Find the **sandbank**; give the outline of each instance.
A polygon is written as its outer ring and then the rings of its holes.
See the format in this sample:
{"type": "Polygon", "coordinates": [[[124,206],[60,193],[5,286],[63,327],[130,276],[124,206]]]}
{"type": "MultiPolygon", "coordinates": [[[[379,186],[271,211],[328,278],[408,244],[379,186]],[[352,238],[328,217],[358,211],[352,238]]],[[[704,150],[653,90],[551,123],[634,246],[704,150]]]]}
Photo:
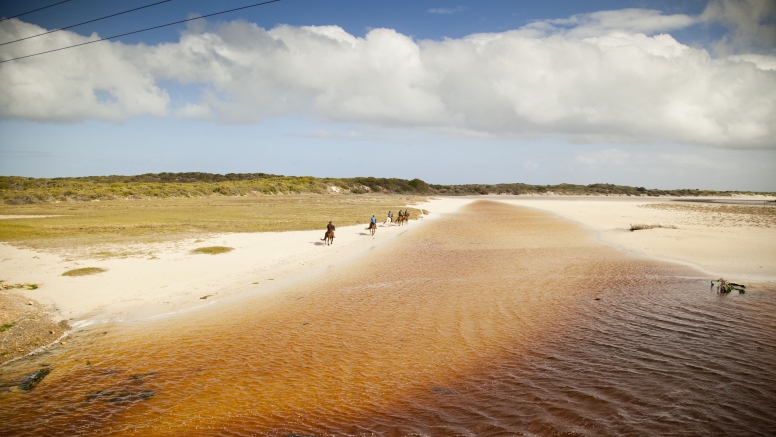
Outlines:
{"type": "Polygon", "coordinates": [[[41,284],[37,290],[12,290],[3,293],[19,293],[42,304],[54,307],[60,319],[67,319],[75,327],[93,323],[149,321],[172,316],[215,304],[232,296],[271,292],[306,277],[324,272],[327,267],[364,254],[371,249],[441,215],[450,213],[475,200],[490,200],[544,210],[578,223],[596,234],[601,241],[640,255],[688,264],[699,269],[699,274],[741,281],[776,282],[776,227],[737,225],[734,221],[704,220],[703,215],[677,210],[648,208],[644,205],[671,204],[672,198],[591,197],[475,196],[435,198],[414,206],[430,212],[424,218],[413,217],[408,226],[385,226],[380,223],[375,236],[370,236],[363,225],[338,228],[333,246],[325,246],[321,241],[323,230],[307,231],[223,234],[202,240],[190,239],[173,243],[149,245],[148,250],[154,256],[85,260],[69,260],[62,255],[20,248],[0,243],[0,278],[10,283],[30,283],[41,284]],[[77,277],[61,276],[65,271],[85,267],[97,267],[107,270],[99,274],[77,277]],[[192,254],[193,249],[208,246],[225,246],[234,248],[232,252],[215,255],[192,254]],[[631,232],[627,228],[634,223],[660,223],[677,229],[653,229],[631,232]]]}
{"type": "MultiPolygon", "coordinates": [[[[338,227],[333,245],[327,247],[321,240],[325,230],[252,233],[229,233],[201,239],[190,239],[169,243],[145,244],[135,252],[150,253],[154,255],[103,259],[69,260],[66,254],[38,251],[0,243],[0,278],[10,284],[25,283],[40,284],[36,290],[7,290],[2,293],[17,293],[55,310],[58,319],[66,319],[75,327],[93,323],[125,322],[151,320],[183,313],[197,308],[215,304],[225,297],[245,293],[264,293],[322,271],[327,267],[362,253],[411,229],[436,215],[412,218],[408,225],[401,226],[379,223],[375,237],[368,234],[365,225],[338,227]],[[193,249],[210,246],[224,246],[234,248],[231,252],[214,255],[192,253],[193,249]],[[67,271],[87,267],[106,269],[103,273],[77,277],[61,276],[67,271]]],[[[442,200],[434,203],[437,212],[451,212],[463,203],[442,200]]]]}
{"type": "MultiPolygon", "coordinates": [[[[687,264],[699,269],[712,278],[725,278],[748,282],[776,282],[776,223],[773,215],[761,220],[751,220],[745,215],[726,212],[735,209],[725,209],[731,199],[719,199],[719,203],[706,204],[686,202],[693,199],[613,197],[538,197],[498,196],[506,199],[497,199],[507,203],[550,211],[566,219],[574,221],[597,234],[601,241],[644,256],[687,264]],[[630,224],[659,224],[666,227],[630,232],[630,224]]],[[[744,204],[751,208],[766,208],[771,212],[776,206],[752,205],[744,204]]],[[[695,199],[704,202],[712,199],[695,199]]]]}

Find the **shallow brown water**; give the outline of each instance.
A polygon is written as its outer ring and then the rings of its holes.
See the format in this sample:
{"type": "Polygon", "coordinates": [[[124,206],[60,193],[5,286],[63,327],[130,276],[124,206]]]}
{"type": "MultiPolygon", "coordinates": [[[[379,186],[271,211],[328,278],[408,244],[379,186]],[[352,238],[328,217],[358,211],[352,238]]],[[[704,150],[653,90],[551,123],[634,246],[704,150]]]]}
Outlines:
{"type": "Polygon", "coordinates": [[[634,258],[600,244],[580,228],[545,213],[489,202],[477,202],[455,214],[417,228],[358,259],[330,269],[321,277],[269,296],[251,298],[213,312],[171,321],[82,332],[72,343],[47,355],[5,367],[0,375],[0,435],[293,435],[769,435],[776,427],[776,293],[760,289],[743,296],[720,296],[709,290],[708,281],[681,267],[634,258]],[[52,372],[31,392],[13,388],[42,364],[50,364],[52,372]]]}

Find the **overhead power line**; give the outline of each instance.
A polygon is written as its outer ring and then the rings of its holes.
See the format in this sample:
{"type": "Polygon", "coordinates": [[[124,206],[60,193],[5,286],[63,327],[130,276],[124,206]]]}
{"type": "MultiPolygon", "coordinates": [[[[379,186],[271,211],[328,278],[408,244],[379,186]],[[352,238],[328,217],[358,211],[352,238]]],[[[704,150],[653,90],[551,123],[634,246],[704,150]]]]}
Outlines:
{"type": "Polygon", "coordinates": [[[31,36],[7,42],[1,43],[0,42],[0,46],[6,45],[30,39],[64,30],[83,25],[106,19],[154,6],[172,1],[173,0],[163,0],[155,3],[110,15],[76,24],[57,29],[31,36]]]}
{"type": "Polygon", "coordinates": [[[53,4],[20,14],[10,17],[0,19],[0,21],[3,21],[29,14],[35,12],[42,10],[65,3],[70,1],[72,0],[64,0],[53,4]]]}
{"type": "Polygon", "coordinates": [[[223,14],[255,7],[277,2],[282,0],[270,0],[263,2],[210,14],[187,19],[165,24],[125,33],[82,43],[42,52],[10,59],[1,61],[0,64],[50,53],[77,47],[104,41],[139,33],[183,23],[223,14]]]}

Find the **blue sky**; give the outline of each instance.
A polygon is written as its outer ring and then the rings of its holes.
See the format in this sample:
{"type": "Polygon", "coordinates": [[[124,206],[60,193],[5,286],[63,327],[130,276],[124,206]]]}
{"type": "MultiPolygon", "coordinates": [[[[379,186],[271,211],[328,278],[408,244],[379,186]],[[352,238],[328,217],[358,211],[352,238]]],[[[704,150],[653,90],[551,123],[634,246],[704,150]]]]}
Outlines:
{"type": "MultiPolygon", "coordinates": [[[[773,6],[753,0],[698,1],[331,1],[285,0],[269,5],[52,54],[0,64],[0,174],[45,177],[143,173],[164,171],[261,172],[291,175],[417,177],[433,183],[612,183],[661,188],[695,188],[776,191],[772,168],[776,161],[776,61],[773,6]]],[[[175,0],[149,9],[0,48],[0,60],[85,41],[94,33],[102,37],[254,3],[246,0],[175,0]]],[[[0,24],[0,42],[155,2],[76,0],[0,24]]],[[[49,4],[54,0],[0,2],[0,16],[6,17],[49,4]]]]}

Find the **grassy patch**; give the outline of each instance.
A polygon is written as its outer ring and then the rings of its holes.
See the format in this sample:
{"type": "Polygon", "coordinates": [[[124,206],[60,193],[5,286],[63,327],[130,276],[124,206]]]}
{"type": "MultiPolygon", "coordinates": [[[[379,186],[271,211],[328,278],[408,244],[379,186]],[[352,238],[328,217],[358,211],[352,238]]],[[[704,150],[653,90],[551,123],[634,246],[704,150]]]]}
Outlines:
{"type": "Polygon", "coordinates": [[[96,274],[101,273],[107,271],[106,269],[93,267],[85,267],[87,268],[82,268],[70,270],[62,274],[62,276],[83,276],[96,274]]]}
{"type": "Polygon", "coordinates": [[[0,333],[10,329],[14,327],[15,325],[15,323],[11,322],[13,323],[0,325],[0,333]]]}
{"type": "Polygon", "coordinates": [[[652,224],[631,224],[629,230],[632,232],[638,230],[643,230],[660,228],[669,229],[677,229],[677,227],[675,226],[670,225],[652,224]]]}
{"type": "Polygon", "coordinates": [[[195,254],[206,254],[213,255],[225,253],[235,250],[231,247],[219,246],[210,246],[208,247],[203,247],[192,250],[191,252],[195,254]]]}
{"type": "MultiPolygon", "coordinates": [[[[28,248],[79,253],[78,258],[123,256],[134,254],[130,245],[174,241],[189,238],[197,238],[228,232],[255,232],[324,229],[330,219],[339,227],[367,223],[372,214],[382,218],[390,211],[396,212],[407,204],[425,200],[419,197],[392,195],[362,195],[358,196],[330,195],[284,195],[282,196],[198,198],[186,199],[179,198],[138,200],[121,200],[94,202],[67,202],[26,205],[0,204],[0,215],[60,215],[44,219],[12,219],[0,220],[0,241],[28,248]]],[[[417,217],[420,210],[409,208],[413,218],[417,217]]]]}

